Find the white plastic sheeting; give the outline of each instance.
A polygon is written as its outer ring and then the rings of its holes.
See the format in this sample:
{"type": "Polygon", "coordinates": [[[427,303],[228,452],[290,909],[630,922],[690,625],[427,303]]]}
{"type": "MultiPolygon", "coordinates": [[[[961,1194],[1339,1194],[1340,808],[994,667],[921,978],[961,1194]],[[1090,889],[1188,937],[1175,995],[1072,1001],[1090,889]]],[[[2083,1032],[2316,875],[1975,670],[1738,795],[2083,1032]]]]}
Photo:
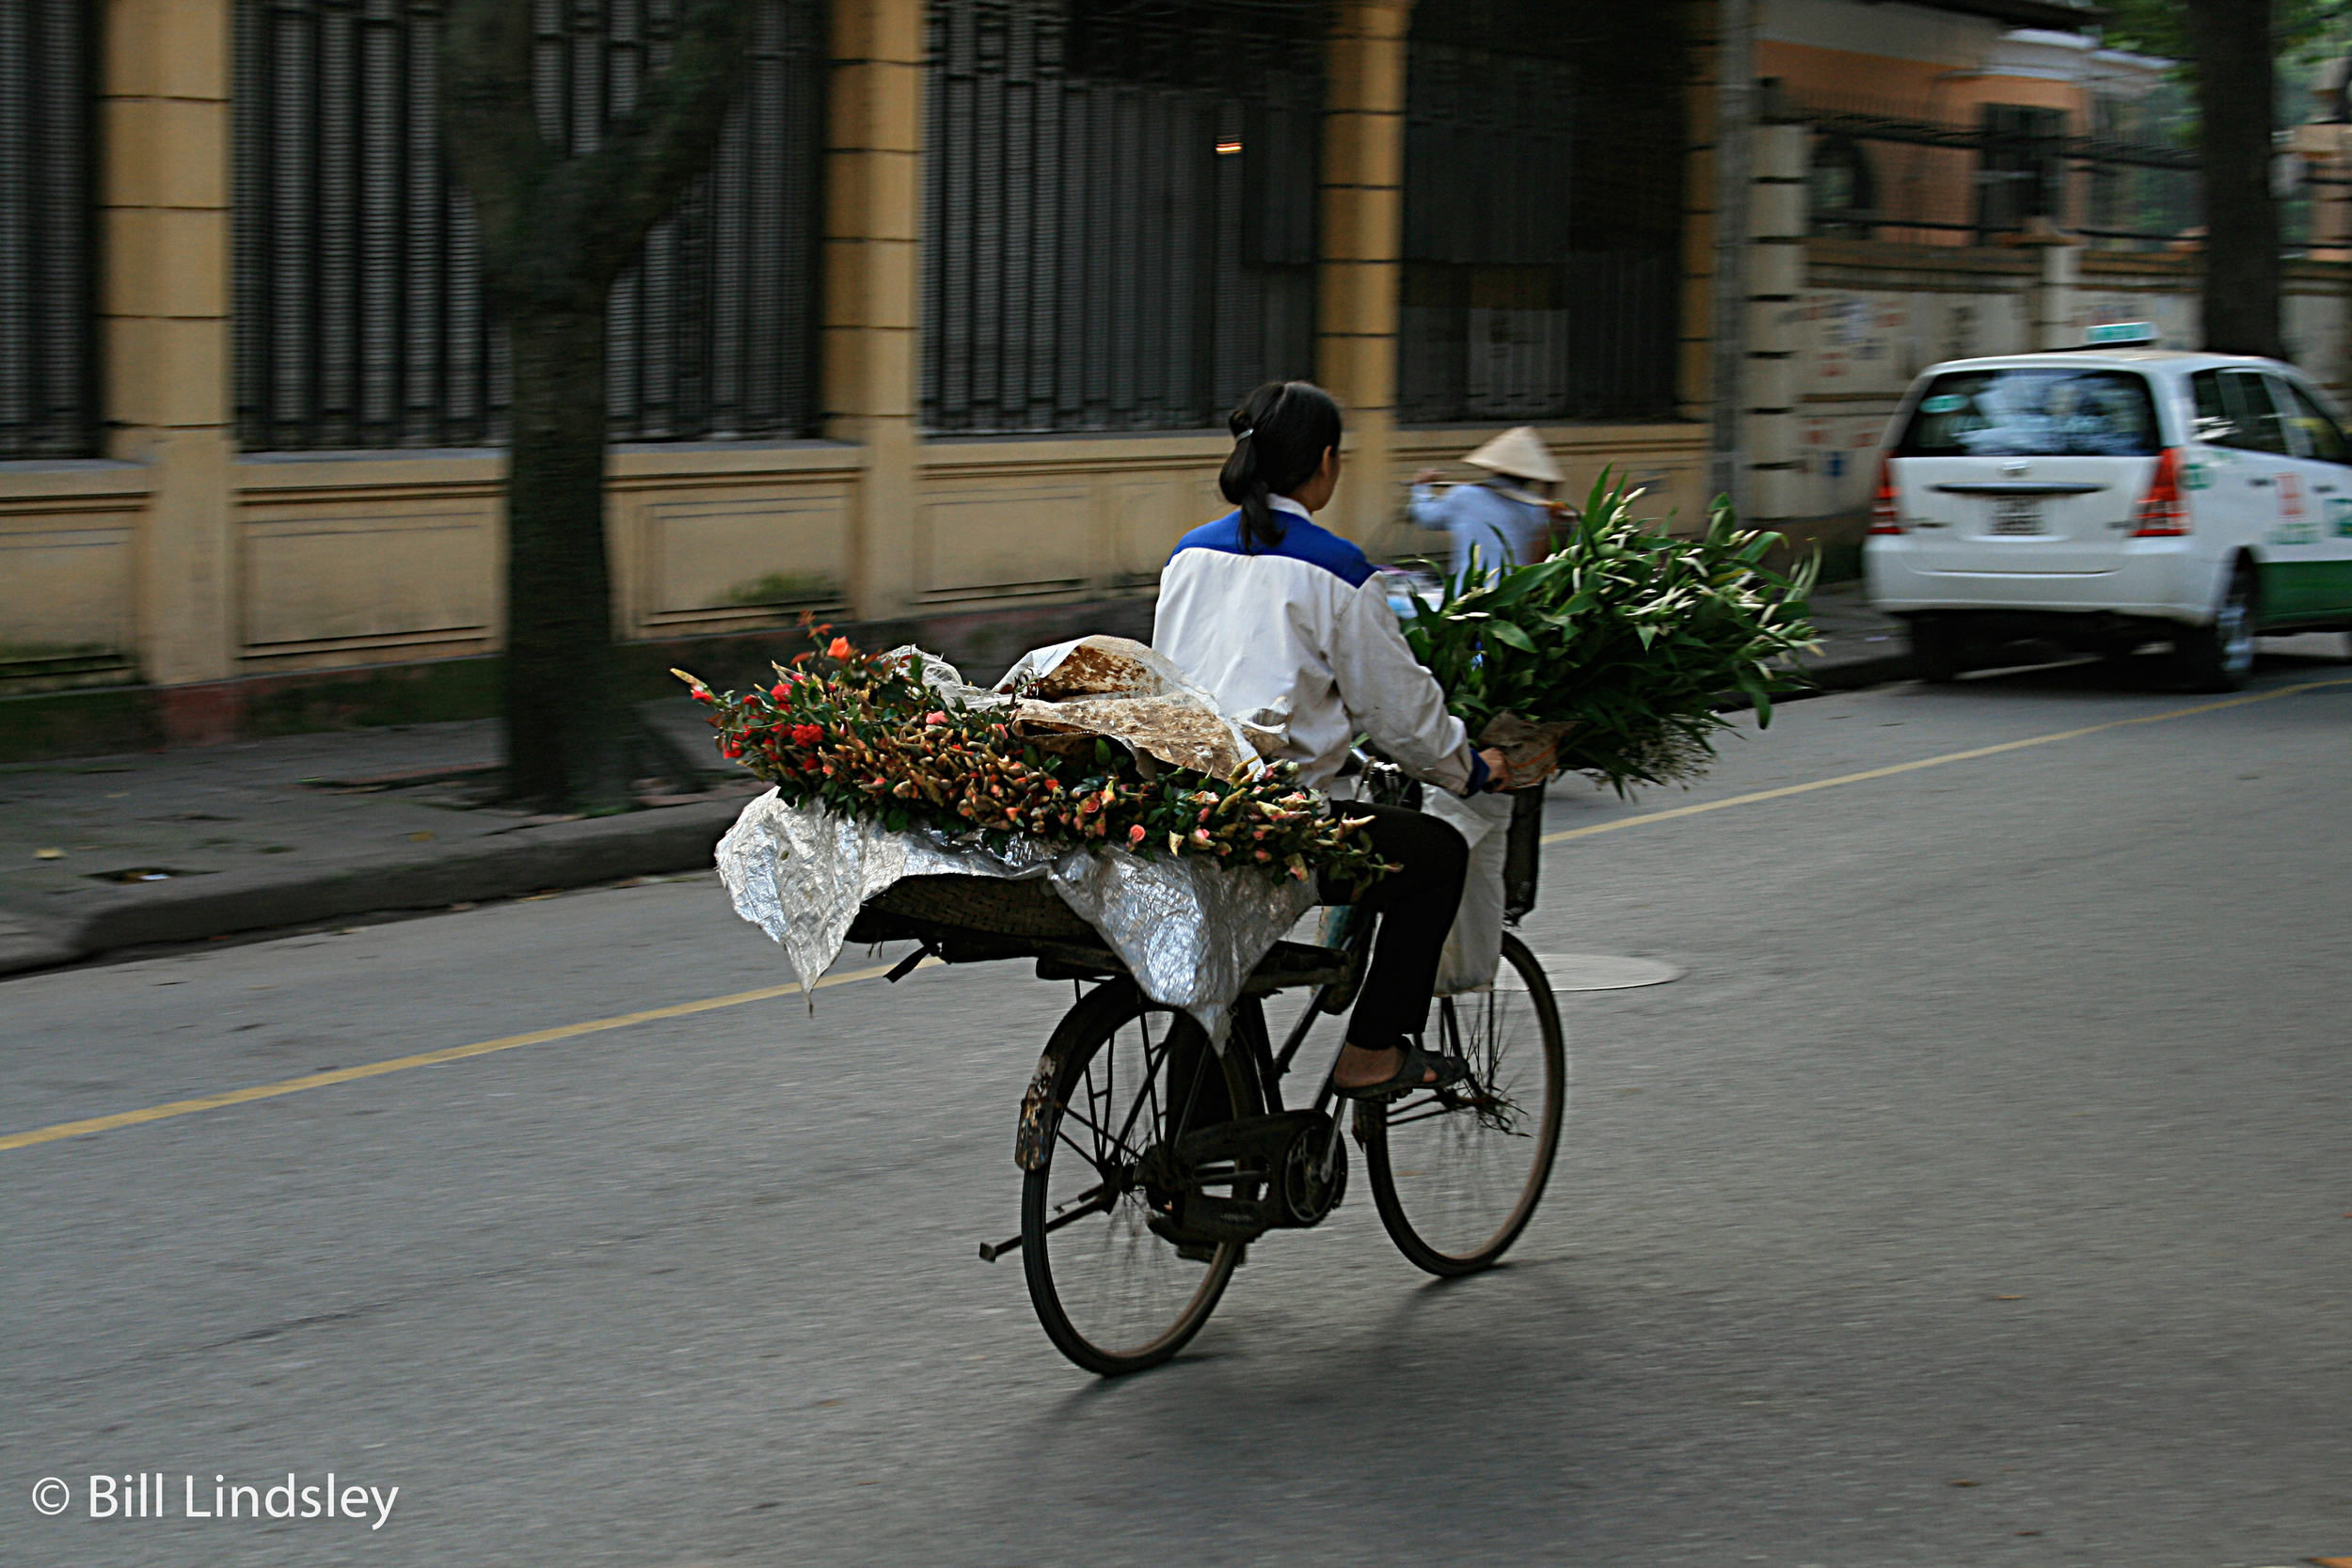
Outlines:
{"type": "Polygon", "coordinates": [[[1253,968],[1314,902],[1313,884],[1191,857],[1144,859],[1117,847],[1057,848],[1040,840],[1015,840],[1003,854],[922,832],[896,832],[812,806],[791,807],[771,791],[750,801],[718,847],[717,864],[738,911],[778,942],[805,993],[834,961],[862,904],[907,876],[962,875],[1005,879],[1041,878],[1130,969],[1146,997],[1189,1013],[1221,1045],[1229,1009],[1253,968]]]}

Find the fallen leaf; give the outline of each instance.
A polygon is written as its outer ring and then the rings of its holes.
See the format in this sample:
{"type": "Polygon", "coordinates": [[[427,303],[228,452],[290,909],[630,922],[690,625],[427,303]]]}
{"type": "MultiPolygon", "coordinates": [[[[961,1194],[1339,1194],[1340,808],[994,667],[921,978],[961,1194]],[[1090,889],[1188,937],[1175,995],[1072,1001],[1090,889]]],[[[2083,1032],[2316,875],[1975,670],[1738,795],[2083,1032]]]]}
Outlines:
{"type": "Polygon", "coordinates": [[[437,836],[435,831],[425,830],[412,832],[407,837],[413,842],[424,842],[432,840],[437,836]]]}
{"type": "Polygon", "coordinates": [[[2352,1568],[2352,1557],[2312,1557],[2305,1560],[2323,1568],[2352,1568]]]}
{"type": "Polygon", "coordinates": [[[2016,1301],[2026,1299],[2021,1295],[1997,1295],[1992,1299],[1998,1301],[2016,1301]]]}
{"type": "Polygon", "coordinates": [[[36,850],[35,859],[45,861],[56,860],[64,858],[66,852],[62,849],[54,847],[46,847],[36,850]]]}
{"type": "Polygon", "coordinates": [[[1953,1480],[1947,1482],[1948,1486],[1966,1488],[1979,1486],[1981,1482],[1972,1480],[1953,1480]]]}

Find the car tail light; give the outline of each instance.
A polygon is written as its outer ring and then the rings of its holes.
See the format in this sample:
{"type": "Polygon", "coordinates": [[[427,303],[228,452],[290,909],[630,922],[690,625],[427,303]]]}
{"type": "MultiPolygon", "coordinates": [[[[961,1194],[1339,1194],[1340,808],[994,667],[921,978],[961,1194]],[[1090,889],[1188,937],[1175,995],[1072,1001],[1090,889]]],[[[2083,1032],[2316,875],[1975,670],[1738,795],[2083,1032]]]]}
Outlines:
{"type": "Polygon", "coordinates": [[[1872,535],[1899,535],[1904,531],[1899,519],[1896,492],[1892,482],[1890,454],[1882,453],[1868,531],[1872,535]]]}
{"type": "Polygon", "coordinates": [[[2163,449],[2150,487],[2136,515],[2131,537],[2169,537],[2188,535],[2191,531],[2186,503],[2179,481],[2178,449],[2163,449]]]}

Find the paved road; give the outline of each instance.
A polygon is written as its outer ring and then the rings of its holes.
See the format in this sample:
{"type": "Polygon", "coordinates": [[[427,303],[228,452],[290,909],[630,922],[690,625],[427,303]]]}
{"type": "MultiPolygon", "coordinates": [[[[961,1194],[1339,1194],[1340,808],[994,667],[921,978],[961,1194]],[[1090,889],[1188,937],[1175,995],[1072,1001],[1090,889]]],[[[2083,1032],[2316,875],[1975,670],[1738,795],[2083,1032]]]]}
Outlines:
{"type": "MultiPolygon", "coordinates": [[[[2352,666],[2272,659],[2250,703],[2179,698],[2085,669],[1828,697],[1792,706],[1693,792],[1557,801],[1549,861],[1537,949],[1659,957],[1690,968],[1678,984],[1573,1000],[1579,1100],[1549,1202],[1507,1269],[1450,1286],[1425,1282],[1388,1247],[1366,1203],[1261,1247],[1192,1353],[1156,1374],[1104,1386],[1061,1364],[1030,1321],[1018,1268],[973,1258],[1012,1224],[1011,1110],[1061,992],[1006,970],[945,971],[725,1006],[0,1152],[0,1561],[33,1564],[965,1564],[1358,1563],[2258,1565],[2352,1551],[2352,1116],[2346,1101],[2352,910],[2352,666]],[[325,1481],[399,1493],[387,1520],[183,1520],[183,1478],[325,1481]],[[82,1493],[94,1470],[169,1477],[173,1518],[93,1523],[82,1493]],[[72,1510],[48,1520],[28,1500],[40,1477],[70,1481],[72,1510]],[[1621,829],[1628,816],[1726,803],[1621,829]]],[[[704,878],[0,983],[0,1132],[25,1130],[776,984],[778,959],[704,878]]]]}

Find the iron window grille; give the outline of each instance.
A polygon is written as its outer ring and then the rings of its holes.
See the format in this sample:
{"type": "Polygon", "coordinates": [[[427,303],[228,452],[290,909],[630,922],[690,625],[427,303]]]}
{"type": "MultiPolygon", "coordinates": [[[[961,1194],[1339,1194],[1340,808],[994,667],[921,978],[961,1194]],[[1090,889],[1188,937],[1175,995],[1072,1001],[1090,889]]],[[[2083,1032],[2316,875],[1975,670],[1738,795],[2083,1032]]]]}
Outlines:
{"type": "Polygon", "coordinates": [[[1989,243],[1993,234],[2023,230],[2031,218],[2056,219],[2063,210],[2065,173],[2061,159],[2069,118],[2063,109],[1986,103],[1979,106],[1981,139],[1977,174],[1979,243],[1989,243]]]}
{"type": "Polygon", "coordinates": [[[1326,8],[1310,0],[932,0],[929,34],[921,406],[928,428],[958,432],[1103,431],[1211,427],[1258,382],[1312,373],[1315,237],[1326,8]]]}
{"type": "MultiPolygon", "coordinates": [[[[437,136],[437,0],[237,0],[235,162],[236,395],[239,443],[254,451],[483,446],[504,440],[509,392],[504,346],[482,297],[477,230],[466,197],[446,169],[437,136]]],[[[825,33],[822,0],[762,0],[750,71],[713,160],[615,285],[610,308],[608,388],[612,438],[638,441],[805,435],[817,420],[816,283],[825,33]]],[[[585,147],[667,51],[675,0],[538,0],[535,100],[549,140],[585,147]]]]}
{"type": "Polygon", "coordinates": [[[1685,68],[1669,13],[1586,0],[1422,0],[1415,9],[1407,65],[1404,266],[1399,353],[1399,415],[1408,422],[1671,418],[1674,412],[1685,68]]]}
{"type": "Polygon", "coordinates": [[[0,8],[0,459],[91,456],[100,450],[94,306],[95,245],[93,99],[97,7],[83,0],[14,0],[0,8]]]}
{"type": "MultiPolygon", "coordinates": [[[[2159,139],[2163,125],[2109,100],[2094,100],[2090,135],[2077,135],[2064,110],[1984,103],[1974,124],[1947,123],[1859,98],[1791,100],[1775,89],[1768,95],[1768,118],[1812,129],[1810,232],[1822,236],[1928,245],[1993,245],[2041,218],[2055,230],[2080,236],[2094,248],[2164,250],[2192,240],[2202,220],[2197,154],[2188,147],[2159,139]]],[[[2291,205],[2286,214],[2290,249],[2302,214],[2291,205]]]]}

